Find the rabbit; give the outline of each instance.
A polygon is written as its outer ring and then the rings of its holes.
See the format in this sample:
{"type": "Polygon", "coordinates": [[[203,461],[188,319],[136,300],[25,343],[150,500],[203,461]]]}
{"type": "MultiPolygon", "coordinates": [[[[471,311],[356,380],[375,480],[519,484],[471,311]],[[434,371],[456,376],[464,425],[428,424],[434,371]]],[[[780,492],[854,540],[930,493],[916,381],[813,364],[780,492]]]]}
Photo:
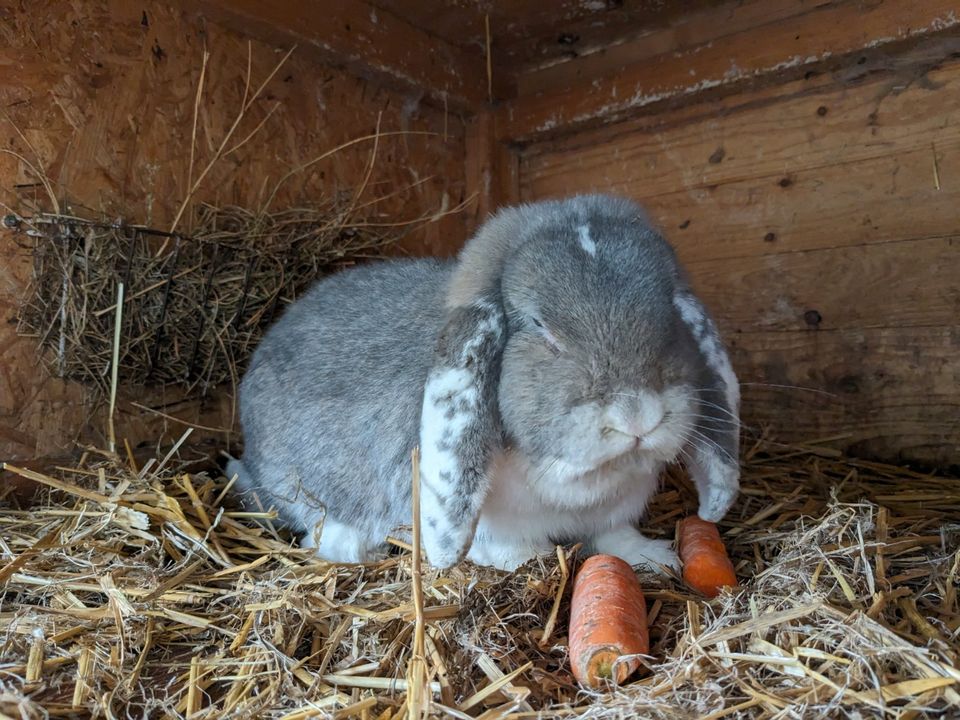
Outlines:
{"type": "Polygon", "coordinates": [[[252,491],[304,537],[300,543],[330,562],[365,562],[386,552],[386,537],[411,523],[411,450],[420,447],[422,541],[429,563],[446,569],[464,559],[510,571],[563,542],[582,542],[588,552],[612,554],[659,572],[679,567],[669,541],[649,539],[636,528],[668,462],[683,461],[697,487],[700,517],[716,523],[728,512],[739,490],[739,385],[713,320],[691,289],[674,252],[634,201],[607,195],[582,195],[503,208],[484,223],[455,259],[393,259],[350,269],[320,280],[265,333],[241,382],[239,402],[245,452],[226,467],[241,491],[252,491]]]}

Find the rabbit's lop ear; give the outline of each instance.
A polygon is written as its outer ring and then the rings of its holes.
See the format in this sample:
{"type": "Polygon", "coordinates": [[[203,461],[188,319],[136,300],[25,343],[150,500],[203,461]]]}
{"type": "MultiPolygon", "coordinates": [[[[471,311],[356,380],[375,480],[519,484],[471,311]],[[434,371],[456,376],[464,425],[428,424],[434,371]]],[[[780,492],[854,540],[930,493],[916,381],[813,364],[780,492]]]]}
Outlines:
{"type": "Polygon", "coordinates": [[[506,209],[488,221],[463,249],[447,290],[444,325],[436,341],[432,366],[425,384],[420,430],[422,499],[421,510],[424,546],[430,563],[437,567],[449,567],[463,559],[469,549],[488,488],[487,467],[501,440],[498,394],[501,358],[507,335],[507,324],[499,289],[502,267],[517,238],[522,216],[516,209],[506,209]]]}
{"type": "Polygon", "coordinates": [[[684,453],[690,473],[699,494],[699,516],[704,520],[717,522],[726,514],[736,497],[739,487],[739,413],[740,395],[738,382],[716,327],[704,306],[686,284],[681,284],[675,292],[673,300],[682,320],[690,330],[702,355],[704,368],[697,394],[699,401],[697,429],[684,453]]]}

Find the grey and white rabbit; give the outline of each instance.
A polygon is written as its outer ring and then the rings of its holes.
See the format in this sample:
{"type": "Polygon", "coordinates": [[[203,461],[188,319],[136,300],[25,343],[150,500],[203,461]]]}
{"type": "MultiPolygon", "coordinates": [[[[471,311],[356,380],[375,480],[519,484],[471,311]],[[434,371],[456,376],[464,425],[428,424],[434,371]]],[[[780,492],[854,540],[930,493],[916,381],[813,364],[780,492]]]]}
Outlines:
{"type": "Polygon", "coordinates": [[[680,459],[688,467],[699,493],[699,516],[714,522],[726,514],[738,491],[739,386],[713,322],[690,288],[671,247],[650,225],[636,203],[611,196],[589,195],[506,208],[488,220],[455,260],[398,260],[363,266],[325,278],[291,306],[263,337],[240,387],[240,412],[245,441],[243,458],[227,465],[242,490],[257,492],[263,505],[275,505],[284,521],[305,534],[302,543],[330,561],[365,561],[386,549],[385,538],[411,520],[411,449],[421,446],[423,543],[430,563],[446,568],[466,557],[480,564],[512,569],[561,542],[583,541],[589,550],[617,555],[634,565],[677,567],[677,558],[667,541],[649,539],[635,529],[667,463],[680,459]]]}

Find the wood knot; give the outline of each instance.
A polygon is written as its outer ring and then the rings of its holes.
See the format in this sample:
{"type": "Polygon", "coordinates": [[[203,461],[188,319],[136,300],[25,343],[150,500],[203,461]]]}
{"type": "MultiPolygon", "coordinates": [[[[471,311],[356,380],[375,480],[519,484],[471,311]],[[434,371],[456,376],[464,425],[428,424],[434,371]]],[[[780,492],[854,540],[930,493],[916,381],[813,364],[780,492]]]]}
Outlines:
{"type": "Polygon", "coordinates": [[[805,322],[809,327],[817,328],[822,321],[822,316],[816,309],[806,310],[803,316],[805,322]]]}
{"type": "Polygon", "coordinates": [[[709,164],[719,164],[724,159],[725,155],[725,151],[724,147],[720,146],[714,151],[708,159],[709,164]]]}

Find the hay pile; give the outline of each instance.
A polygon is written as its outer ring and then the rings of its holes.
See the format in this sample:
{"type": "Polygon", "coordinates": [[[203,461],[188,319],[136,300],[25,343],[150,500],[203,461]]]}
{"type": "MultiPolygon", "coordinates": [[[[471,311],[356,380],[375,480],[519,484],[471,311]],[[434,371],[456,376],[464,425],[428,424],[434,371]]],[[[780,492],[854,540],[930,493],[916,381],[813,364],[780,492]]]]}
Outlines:
{"type": "Polygon", "coordinates": [[[55,375],[108,390],[113,352],[118,352],[118,377],[121,383],[145,385],[171,383],[205,394],[213,385],[236,380],[267,325],[282,306],[295,300],[317,277],[360,259],[377,256],[397,241],[413,223],[389,225],[367,216],[370,204],[358,205],[351,196],[316,206],[268,213],[229,207],[198,206],[190,237],[138,226],[94,221],[47,213],[27,218],[8,216],[4,224],[25,234],[32,240],[33,276],[21,307],[19,332],[37,337],[47,365],[55,375]],[[124,284],[125,299],[120,317],[119,348],[114,347],[119,282],[124,284]]]}
{"type": "MultiPolygon", "coordinates": [[[[193,472],[174,454],[143,466],[90,451],[76,467],[40,473],[14,468],[7,470],[44,490],[36,502],[20,509],[8,487],[0,515],[0,711],[17,719],[89,714],[101,717],[411,718],[423,703],[438,717],[523,718],[527,717],[664,718],[926,717],[960,708],[958,573],[960,569],[960,485],[956,479],[839,458],[818,447],[787,448],[762,442],[746,453],[743,496],[721,528],[744,585],[739,593],[704,602],[673,580],[644,576],[652,627],[650,666],[638,681],[607,693],[580,692],[567,671],[564,639],[569,581],[577,559],[570,550],[507,574],[464,565],[446,573],[424,570],[421,594],[413,595],[411,554],[404,550],[384,562],[363,566],[331,566],[312,559],[272,528],[268,518],[231,510],[223,479],[215,472],[193,472]],[[426,628],[421,638],[415,630],[418,615],[426,628]]],[[[695,505],[690,483],[677,474],[655,500],[648,525],[649,533],[672,537],[675,521],[695,505]]]]}

